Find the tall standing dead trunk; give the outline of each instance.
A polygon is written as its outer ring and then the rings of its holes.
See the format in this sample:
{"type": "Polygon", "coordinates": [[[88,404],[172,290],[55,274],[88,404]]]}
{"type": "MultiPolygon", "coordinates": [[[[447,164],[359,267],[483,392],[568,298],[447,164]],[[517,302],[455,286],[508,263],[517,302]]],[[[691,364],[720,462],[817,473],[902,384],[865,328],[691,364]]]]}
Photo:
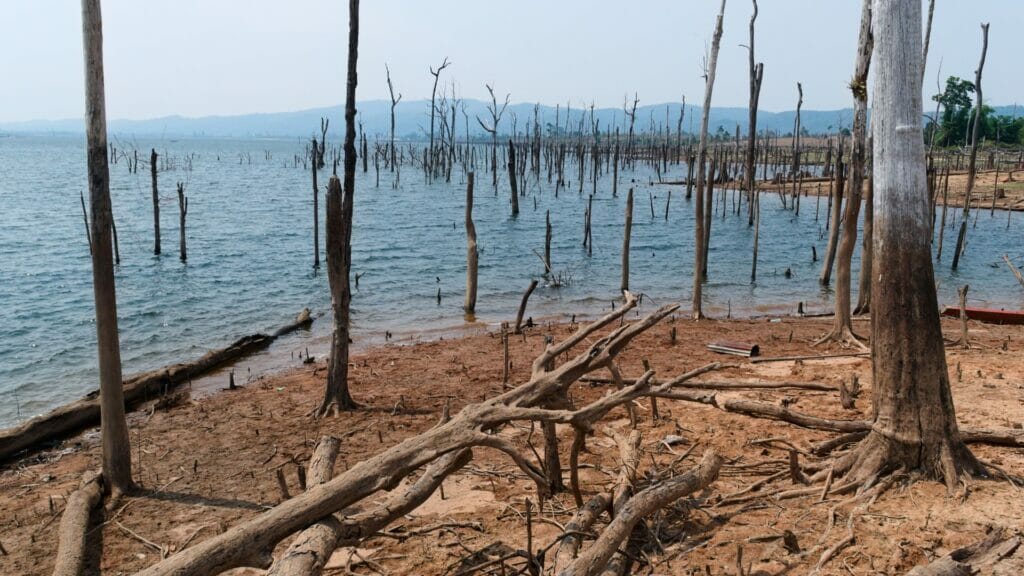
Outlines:
{"type": "Polygon", "coordinates": [[[100,390],[102,461],[102,471],[104,486],[115,498],[132,487],[130,445],[124,407],[121,360],[120,356],[115,283],[112,256],[111,224],[112,220],[108,169],[101,9],[99,0],[82,0],[82,16],[85,65],[87,160],[91,215],[92,260],[100,390]]]}
{"type": "Polygon", "coordinates": [[[180,259],[183,263],[187,261],[186,230],[186,218],[188,210],[188,199],[184,191],[184,184],[178,181],[177,186],[177,193],[179,209],[179,247],[180,259]]]}
{"type": "Polygon", "coordinates": [[[343,188],[335,175],[329,181],[327,197],[327,258],[328,278],[332,297],[333,331],[327,383],[324,398],[318,410],[318,417],[344,410],[356,409],[357,405],[349,393],[348,378],[351,291],[350,287],[351,243],[354,185],[356,167],[355,128],[358,46],[359,24],[359,0],[349,0],[349,32],[345,120],[343,188]]]}
{"type": "Polygon", "coordinates": [[[516,149],[513,141],[510,137],[509,141],[508,158],[508,172],[511,191],[511,199],[512,213],[513,217],[518,216],[519,212],[518,190],[516,166],[516,149]]]}
{"type": "Polygon", "coordinates": [[[475,176],[474,172],[469,172],[467,176],[467,182],[465,216],[465,226],[467,238],[467,264],[466,291],[464,303],[464,311],[468,314],[474,314],[477,295],[478,263],[478,255],[476,231],[472,217],[474,185],[475,176]]]}
{"type": "Polygon", "coordinates": [[[694,282],[692,312],[694,319],[700,319],[704,317],[702,309],[702,293],[705,249],[704,198],[705,174],[704,169],[706,164],[709,115],[720,43],[723,32],[723,24],[725,4],[723,0],[717,18],[713,36],[710,57],[705,77],[705,91],[697,156],[697,202],[695,202],[695,253],[694,282]]]}
{"type": "MultiPolygon", "coordinates": [[[[392,174],[395,170],[395,109],[403,96],[399,93],[396,99],[390,75],[390,71],[386,63],[386,74],[388,87],[391,101],[390,112],[390,135],[388,153],[388,161],[392,174]]],[[[453,112],[453,126],[454,124],[454,110],[453,112]]],[[[454,130],[452,138],[454,143],[454,130]]]]}
{"type": "Polygon", "coordinates": [[[625,218],[624,235],[621,261],[622,265],[621,276],[620,290],[624,292],[629,290],[629,270],[630,248],[634,196],[633,193],[633,188],[630,188],[627,197],[625,211],[625,218]]]}
{"type": "Polygon", "coordinates": [[[320,266],[319,245],[319,224],[318,181],[317,177],[318,153],[318,143],[314,136],[312,140],[312,155],[311,162],[313,202],[313,228],[314,250],[314,259],[313,268],[318,270],[320,266]]]}
{"type": "Polygon", "coordinates": [[[842,233],[838,248],[838,260],[836,273],[835,306],[832,330],[816,343],[832,340],[862,346],[859,337],[853,332],[851,313],[851,263],[856,244],[857,226],[862,199],[862,193],[866,160],[867,124],[867,83],[873,49],[871,0],[864,0],[863,4],[854,74],[849,86],[852,92],[854,101],[854,116],[853,120],[850,187],[842,227],[842,233]]]}
{"type": "Polygon", "coordinates": [[[157,162],[158,156],[155,149],[151,149],[150,164],[154,226],[154,255],[160,255],[161,251],[161,237],[160,230],[159,207],[158,185],[157,178],[157,162]]]}
{"type": "Polygon", "coordinates": [[[758,237],[761,231],[761,195],[758,194],[755,162],[757,155],[758,121],[758,102],[761,98],[761,80],[764,76],[765,65],[762,63],[754,64],[754,24],[758,18],[758,0],[754,0],[754,12],[751,16],[751,40],[748,48],[748,67],[750,71],[751,89],[751,98],[748,112],[749,116],[746,131],[746,156],[743,166],[743,179],[746,185],[746,201],[749,207],[748,224],[754,226],[754,249],[751,266],[751,283],[758,281],[758,237]]]}
{"type": "MultiPolygon", "coordinates": [[[[854,309],[854,314],[866,314],[870,312],[871,290],[871,278],[873,267],[873,231],[874,227],[873,208],[873,201],[874,183],[869,170],[864,201],[863,234],[858,292],[858,301],[854,309]]],[[[869,136],[867,149],[872,150],[872,140],[869,136]]]]}
{"type": "Polygon", "coordinates": [[[431,118],[430,141],[430,149],[428,152],[428,164],[424,167],[428,174],[428,179],[432,174],[434,151],[435,128],[436,98],[436,90],[441,72],[451,64],[446,56],[443,62],[436,70],[432,67],[428,67],[430,73],[434,78],[431,100],[431,118]]]}
{"type": "Polygon", "coordinates": [[[831,201],[829,223],[829,237],[819,280],[821,284],[826,286],[830,283],[839,237],[840,218],[845,186],[846,172],[843,160],[844,143],[840,140],[838,144],[835,156],[835,165],[833,171],[834,190],[831,201]]]}
{"type": "Polygon", "coordinates": [[[964,444],[959,433],[951,394],[937,303],[931,254],[929,205],[921,115],[921,5],[919,1],[877,0],[874,6],[875,72],[872,119],[875,151],[873,164],[875,221],[874,252],[876,270],[872,284],[872,321],[873,424],[869,435],[853,451],[836,463],[835,473],[847,473],[847,479],[866,482],[890,471],[921,472],[925,478],[942,479],[952,491],[964,475],[984,475],[984,470],[964,444]]]}
{"type": "Polygon", "coordinates": [[[952,263],[952,269],[956,271],[963,251],[972,199],[972,195],[976,177],[976,165],[978,141],[980,130],[981,111],[983,106],[982,89],[982,74],[988,46],[988,37],[989,23],[981,24],[983,35],[983,47],[974,85],[976,97],[976,103],[971,138],[971,146],[969,160],[967,185],[964,202],[963,213],[952,263]]]}

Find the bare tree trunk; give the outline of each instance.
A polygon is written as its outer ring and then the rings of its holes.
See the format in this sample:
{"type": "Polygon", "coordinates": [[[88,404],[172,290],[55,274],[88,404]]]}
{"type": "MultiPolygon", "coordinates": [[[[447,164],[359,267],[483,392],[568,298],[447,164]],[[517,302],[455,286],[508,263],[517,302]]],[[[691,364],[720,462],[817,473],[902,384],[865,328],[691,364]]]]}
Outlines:
{"type": "Polygon", "coordinates": [[[545,273],[553,276],[553,272],[551,262],[551,251],[552,229],[550,219],[550,210],[547,210],[545,220],[545,240],[544,259],[545,273]]]}
{"type": "Polygon", "coordinates": [[[702,295],[705,247],[704,201],[705,169],[707,154],[707,143],[709,116],[720,44],[723,31],[725,0],[722,0],[720,10],[716,18],[716,23],[713,35],[710,58],[705,79],[705,92],[702,112],[701,127],[697,157],[697,201],[695,205],[695,257],[692,313],[695,320],[705,317],[702,310],[702,295]]]}
{"type": "Polygon", "coordinates": [[[967,186],[965,194],[963,213],[951,268],[956,271],[963,251],[971,205],[972,195],[976,177],[976,165],[978,141],[980,130],[981,111],[983,106],[982,87],[982,76],[988,45],[988,37],[989,23],[981,24],[983,35],[983,46],[979,65],[976,71],[976,78],[974,86],[976,95],[976,104],[971,139],[971,147],[969,159],[967,186]]]}
{"type": "Polygon", "coordinates": [[[518,334],[522,334],[522,319],[525,314],[525,312],[529,298],[537,286],[538,284],[537,280],[531,280],[530,284],[522,297],[520,305],[518,309],[513,333],[518,334]]]}
{"type": "Polygon", "coordinates": [[[464,303],[464,311],[468,314],[474,313],[477,296],[478,276],[478,255],[476,231],[472,217],[474,185],[475,176],[474,172],[469,172],[467,176],[466,204],[465,213],[465,226],[467,238],[467,264],[466,291],[464,303]]]}
{"type": "Polygon", "coordinates": [[[85,61],[86,95],[87,158],[90,199],[93,277],[96,320],[101,410],[102,472],[105,487],[115,498],[132,488],[130,445],[124,407],[115,284],[111,250],[111,223],[112,219],[109,186],[103,59],[102,19],[99,0],[82,0],[82,15],[85,61]]]}
{"type": "Polygon", "coordinates": [[[512,213],[513,217],[518,216],[519,212],[518,191],[516,167],[516,149],[513,141],[510,137],[509,141],[508,160],[508,172],[511,191],[511,197],[512,213]]]}
{"type": "MultiPolygon", "coordinates": [[[[854,314],[866,314],[870,312],[871,290],[871,278],[873,267],[873,231],[874,225],[873,210],[874,180],[868,172],[867,185],[864,203],[863,233],[858,292],[858,301],[854,310],[854,314]]],[[[869,137],[868,150],[872,150],[872,142],[869,137]]]]}
{"type": "Polygon", "coordinates": [[[634,196],[633,195],[633,188],[630,188],[627,196],[625,212],[625,220],[623,246],[622,250],[621,261],[622,265],[621,276],[620,290],[625,291],[629,290],[629,270],[630,248],[634,196]]]}
{"type": "Polygon", "coordinates": [[[79,487],[67,499],[58,530],[58,545],[53,576],[78,576],[85,573],[86,548],[92,510],[98,506],[102,499],[103,491],[102,477],[94,472],[86,472],[79,487]]]}
{"type": "Polygon", "coordinates": [[[313,195],[313,228],[314,250],[314,269],[319,269],[320,265],[319,246],[319,217],[318,213],[319,209],[318,199],[319,189],[318,191],[317,170],[318,159],[317,156],[318,145],[317,140],[313,137],[312,144],[312,153],[311,164],[313,195]]]}
{"type": "Polygon", "coordinates": [[[186,218],[188,210],[188,199],[185,195],[183,183],[179,182],[177,185],[177,192],[179,208],[179,245],[180,259],[183,263],[187,261],[186,232],[186,218]]]}
{"type": "MultiPolygon", "coordinates": [[[[932,26],[935,4],[935,0],[929,0],[929,4],[926,27],[922,52],[921,79],[923,85],[923,83],[927,65],[927,60],[929,49],[932,26]]],[[[936,114],[936,122],[937,124],[938,114],[936,114]]]]}
{"type": "Polygon", "coordinates": [[[874,420],[870,434],[849,454],[836,463],[836,473],[845,473],[854,481],[865,481],[896,469],[921,472],[925,477],[944,480],[951,491],[958,485],[963,475],[984,475],[985,471],[962,442],[956,420],[939,318],[931,256],[929,206],[921,116],[921,3],[902,0],[877,0],[873,17],[875,73],[872,120],[874,137],[875,221],[874,252],[876,270],[872,285],[872,340],[874,420]]]}
{"type": "Polygon", "coordinates": [[[359,26],[359,0],[349,0],[349,35],[345,119],[346,123],[344,145],[344,190],[335,175],[329,182],[327,197],[327,258],[328,276],[332,297],[333,333],[327,384],[323,401],[317,415],[322,416],[341,410],[355,409],[357,405],[349,393],[348,376],[351,289],[350,285],[351,243],[354,185],[356,166],[355,130],[358,44],[359,26]]]}
{"type": "MultiPolygon", "coordinates": [[[[395,109],[402,97],[401,92],[396,99],[394,92],[393,85],[390,76],[390,71],[386,63],[386,77],[391,100],[390,115],[390,134],[388,156],[388,160],[392,174],[395,170],[395,109]]],[[[454,110],[453,112],[453,126],[454,124],[454,110]]],[[[453,143],[454,141],[454,131],[453,133],[453,143]]]]}
{"type": "Polygon", "coordinates": [[[744,173],[748,203],[749,216],[748,225],[754,226],[754,241],[752,254],[751,283],[756,282],[758,253],[759,231],[759,210],[760,198],[756,188],[756,177],[755,173],[757,120],[757,113],[760,91],[763,75],[763,63],[755,63],[755,24],[758,14],[758,8],[756,0],[752,0],[753,10],[749,26],[748,65],[750,86],[748,112],[748,138],[744,169],[744,173]]]}
{"type": "Polygon", "coordinates": [[[151,149],[150,164],[150,168],[152,191],[153,214],[154,224],[154,255],[160,255],[161,251],[161,241],[159,211],[159,202],[157,176],[157,162],[158,156],[155,149],[151,149]]]}
{"type": "Polygon", "coordinates": [[[845,185],[845,166],[843,162],[843,144],[840,140],[835,157],[835,167],[833,172],[834,190],[829,219],[829,238],[819,280],[822,285],[826,285],[830,283],[832,271],[835,259],[839,236],[840,217],[845,185]]]}
{"type": "Polygon", "coordinates": [[[816,344],[829,340],[861,345],[859,337],[853,332],[851,313],[851,263],[856,244],[858,218],[862,201],[862,194],[866,156],[867,128],[867,82],[874,42],[871,31],[871,0],[863,1],[857,53],[853,78],[850,85],[854,100],[854,114],[852,138],[852,169],[849,192],[842,224],[842,234],[838,248],[838,260],[836,280],[834,320],[831,332],[819,340],[816,344]]]}

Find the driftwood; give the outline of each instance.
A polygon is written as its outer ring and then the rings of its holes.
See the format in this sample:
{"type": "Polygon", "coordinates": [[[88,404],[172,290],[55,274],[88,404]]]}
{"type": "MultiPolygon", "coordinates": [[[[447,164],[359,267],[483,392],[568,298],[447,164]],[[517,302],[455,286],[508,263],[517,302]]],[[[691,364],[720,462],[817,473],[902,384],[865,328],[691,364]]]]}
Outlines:
{"type": "Polygon", "coordinates": [[[1024,274],[1014,265],[1006,253],[1005,255],[1004,253],[1003,258],[1010,270],[1011,270],[1022,287],[1024,287],[1024,274]]]}
{"type": "Polygon", "coordinates": [[[870,356],[870,352],[866,351],[861,352],[839,353],[816,355],[803,355],[793,356],[769,357],[751,358],[750,363],[766,363],[771,362],[794,361],[823,360],[835,358],[858,357],[866,357],[870,356]]]}
{"type": "Polygon", "coordinates": [[[1003,528],[997,528],[981,541],[953,551],[929,564],[917,567],[908,572],[906,576],[968,576],[978,573],[981,568],[991,566],[1014,553],[1021,543],[1020,535],[1008,536],[1003,528]]]}
{"type": "MultiPolygon", "coordinates": [[[[419,435],[409,438],[373,457],[362,461],[325,484],[316,486],[218,535],[168,558],[140,572],[140,576],[188,575],[197,576],[212,575],[237,567],[267,567],[271,564],[270,551],[284,538],[330,515],[347,508],[382,490],[392,489],[416,470],[442,457],[477,446],[493,448],[505,453],[537,486],[538,496],[547,497],[549,483],[540,468],[506,439],[493,433],[501,426],[516,420],[560,423],[587,429],[614,408],[658,392],[663,392],[716,366],[703,367],[653,387],[649,384],[654,372],[649,372],[634,385],[623,388],[579,409],[542,409],[554,399],[567,397],[569,388],[587,373],[614,366],[614,358],[635,338],[677,310],[679,305],[667,305],[632,324],[625,324],[596,339],[575,357],[552,370],[547,369],[551,362],[604,328],[616,323],[637,305],[637,297],[626,292],[624,305],[593,323],[582,327],[562,342],[548,346],[534,361],[529,381],[490,399],[466,406],[454,417],[419,435]]],[[[666,481],[665,486],[675,486],[679,480],[666,481]]]]}
{"type": "Polygon", "coordinates": [[[61,518],[58,535],[58,547],[54,572],[54,576],[77,576],[84,573],[86,538],[90,525],[90,517],[93,509],[99,505],[103,495],[102,476],[94,472],[86,472],[79,488],[70,495],[61,518]]]}
{"type": "MultiPolygon", "coordinates": [[[[835,392],[839,390],[837,386],[826,384],[810,382],[744,382],[700,381],[689,381],[679,385],[678,387],[700,389],[727,390],[768,389],[801,389],[819,391],[835,392]]],[[[586,376],[580,379],[581,382],[597,384],[614,384],[615,380],[611,378],[586,376]]],[[[622,382],[630,386],[638,380],[634,378],[623,378],[622,382]]]]}
{"type": "MultiPolygon", "coordinates": [[[[309,325],[312,321],[309,311],[305,309],[295,320],[271,334],[255,334],[244,337],[225,348],[213,350],[192,362],[173,364],[151,371],[132,376],[124,380],[124,400],[126,409],[130,410],[145,402],[167,393],[176,386],[202,375],[221,365],[235,360],[265,348],[278,337],[309,325]]],[[[100,423],[99,390],[89,393],[82,399],[31,419],[18,426],[0,431],[0,462],[5,461],[22,451],[65,438],[100,423]]]]}

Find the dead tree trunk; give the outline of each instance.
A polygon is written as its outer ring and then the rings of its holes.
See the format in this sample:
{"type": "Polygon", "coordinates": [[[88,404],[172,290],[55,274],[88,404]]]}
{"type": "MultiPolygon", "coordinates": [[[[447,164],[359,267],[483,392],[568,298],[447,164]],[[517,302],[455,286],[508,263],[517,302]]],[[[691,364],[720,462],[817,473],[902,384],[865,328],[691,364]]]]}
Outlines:
{"type": "Polygon", "coordinates": [[[1023,289],[1024,287],[1024,275],[1012,262],[1007,254],[1003,254],[1003,258],[1006,263],[1008,267],[1014,275],[1020,284],[1023,289]]]}
{"type": "Polygon", "coordinates": [[[756,188],[756,177],[755,173],[757,120],[757,113],[760,91],[763,75],[763,63],[755,63],[755,24],[758,14],[758,8],[756,0],[752,0],[753,10],[749,26],[748,64],[749,76],[748,138],[744,169],[744,177],[749,209],[748,225],[754,226],[754,235],[752,256],[751,283],[756,282],[758,254],[759,232],[759,213],[760,197],[756,188]]]}
{"type": "Polygon", "coordinates": [[[351,243],[354,185],[356,166],[355,130],[358,44],[359,28],[359,0],[349,0],[349,31],[345,119],[346,123],[344,145],[344,191],[335,176],[329,182],[327,201],[327,258],[328,276],[332,298],[333,334],[327,382],[323,401],[317,415],[322,416],[342,410],[350,410],[358,407],[349,392],[348,374],[351,291],[350,287],[351,243]]]}
{"type": "MultiPolygon", "coordinates": [[[[871,290],[871,278],[873,267],[873,231],[874,227],[873,206],[874,182],[868,169],[866,192],[864,199],[863,233],[858,292],[858,301],[854,309],[854,314],[866,314],[870,312],[871,290]]],[[[871,138],[869,136],[867,149],[869,154],[873,146],[871,138]]]]}
{"type": "Polygon", "coordinates": [[[318,158],[318,142],[314,137],[312,140],[312,150],[311,165],[313,196],[313,228],[314,250],[314,261],[313,265],[314,269],[319,269],[320,265],[319,248],[319,217],[318,212],[319,210],[318,197],[319,192],[318,187],[317,170],[318,158]]]}
{"type": "Polygon", "coordinates": [[[187,261],[186,230],[186,220],[188,209],[188,199],[184,191],[184,184],[178,181],[177,186],[177,193],[179,209],[179,245],[180,259],[183,263],[187,261]]]}
{"type": "Polygon", "coordinates": [[[873,41],[871,29],[871,0],[863,0],[858,46],[853,78],[850,85],[854,101],[854,114],[852,138],[852,169],[849,192],[842,224],[842,233],[838,248],[838,260],[836,280],[834,320],[832,330],[816,342],[837,341],[863,347],[861,340],[853,331],[851,313],[851,263],[856,244],[858,218],[862,201],[862,194],[866,156],[867,126],[867,82],[873,48],[873,41]]]}
{"type": "Polygon", "coordinates": [[[538,284],[537,280],[531,280],[530,284],[522,297],[520,305],[518,309],[513,333],[518,334],[522,334],[522,321],[527,306],[528,300],[532,293],[534,291],[538,284]]]}
{"type": "Polygon", "coordinates": [[[552,229],[550,219],[550,210],[547,210],[545,218],[545,239],[544,258],[543,258],[546,275],[553,276],[553,272],[551,262],[551,251],[552,229]]]}
{"type": "Polygon", "coordinates": [[[158,156],[155,149],[151,149],[150,164],[150,169],[152,192],[153,213],[154,225],[154,255],[160,255],[161,251],[161,241],[159,211],[159,203],[157,175],[157,164],[158,156]]]}
{"type": "Polygon", "coordinates": [[[630,248],[634,196],[632,186],[628,192],[625,210],[625,220],[623,246],[621,260],[622,266],[621,275],[620,290],[625,291],[629,290],[629,270],[630,248]]]}
{"type": "Polygon", "coordinates": [[[836,463],[835,473],[845,473],[854,481],[865,482],[891,470],[920,471],[925,477],[943,480],[952,491],[964,475],[985,475],[985,471],[964,444],[957,425],[944,351],[931,258],[929,205],[921,117],[921,4],[899,0],[880,0],[874,4],[875,72],[873,96],[875,207],[874,253],[876,270],[872,285],[872,340],[874,419],[870,434],[853,451],[836,463]]]}
{"type": "Polygon", "coordinates": [[[122,372],[117,321],[117,311],[111,240],[111,223],[112,219],[107,152],[103,56],[102,20],[99,0],[82,0],[82,16],[85,59],[87,159],[91,214],[92,260],[101,404],[102,473],[106,487],[115,498],[132,487],[130,446],[125,415],[122,385],[122,372]]]}
{"type": "Polygon", "coordinates": [[[980,130],[981,113],[983,104],[982,91],[982,76],[988,45],[988,37],[989,23],[981,24],[983,35],[983,47],[974,85],[976,96],[976,103],[971,136],[971,146],[969,159],[967,185],[964,202],[963,214],[955,248],[951,269],[956,270],[963,252],[964,245],[969,219],[972,197],[976,176],[976,165],[978,141],[980,130]]]}
{"type": "Polygon", "coordinates": [[[465,226],[467,238],[467,264],[466,291],[464,303],[464,311],[468,314],[474,314],[477,296],[478,276],[478,252],[475,226],[472,217],[475,173],[471,171],[467,176],[466,204],[465,213],[465,226]]]}
{"type": "MultiPolygon", "coordinates": [[[[395,170],[395,109],[403,96],[399,93],[396,99],[390,75],[390,71],[386,63],[386,77],[391,101],[390,112],[390,134],[388,154],[388,161],[392,174],[395,170]]],[[[454,123],[454,111],[453,113],[453,125],[454,123]]],[[[454,133],[452,137],[454,139],[454,133]]]]}
{"type": "Polygon", "coordinates": [[[518,216],[519,212],[518,191],[516,167],[516,152],[513,140],[510,137],[508,147],[508,173],[511,191],[511,197],[512,213],[513,217],[518,216]]]}
{"type": "Polygon", "coordinates": [[[705,248],[704,200],[705,168],[707,157],[707,142],[709,117],[719,49],[722,35],[725,4],[723,0],[717,17],[712,41],[710,57],[705,74],[705,92],[702,112],[701,127],[697,157],[697,201],[695,205],[695,257],[692,314],[694,319],[704,319],[702,308],[702,295],[705,248]]]}
{"type": "Polygon", "coordinates": [[[846,173],[843,161],[843,143],[840,139],[835,156],[835,166],[833,173],[834,191],[831,206],[829,221],[829,238],[819,280],[822,285],[826,285],[830,283],[838,243],[840,228],[840,217],[845,186],[846,173]]]}

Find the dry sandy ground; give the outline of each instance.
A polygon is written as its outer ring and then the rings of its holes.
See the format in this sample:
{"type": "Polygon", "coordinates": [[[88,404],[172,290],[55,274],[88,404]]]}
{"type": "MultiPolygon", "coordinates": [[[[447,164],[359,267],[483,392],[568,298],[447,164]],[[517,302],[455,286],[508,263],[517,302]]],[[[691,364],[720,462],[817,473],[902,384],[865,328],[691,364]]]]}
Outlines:
{"type": "MultiPolygon", "coordinates": [[[[283,467],[294,494],[297,490],[296,465],[306,463],[320,435],[331,434],[342,438],[340,470],[434,424],[447,397],[455,409],[501,392],[501,339],[494,333],[480,333],[462,338],[372,349],[353,358],[352,390],[363,409],[316,422],[309,417],[325,382],[324,367],[298,364],[280,375],[168,409],[132,414],[130,424],[136,475],[143,492],[98,515],[90,540],[103,551],[94,558],[94,573],[129,574],[213,535],[281,500],[274,472],[283,467]]],[[[734,574],[738,544],[751,574],[808,574],[823,550],[845,536],[849,507],[839,507],[836,528],[823,538],[830,509],[842,499],[756,500],[744,505],[713,507],[714,496],[740,490],[766,475],[783,469],[787,451],[750,441],[780,437],[801,448],[835,435],[725,412],[709,406],[661,400],[661,419],[653,422],[648,401],[638,407],[646,450],[644,465],[665,465],[692,448],[683,468],[692,465],[709,446],[728,458],[720,478],[700,500],[686,500],[658,517],[664,552],[649,554],[656,566],[638,569],[643,574],[734,574]],[[785,530],[793,531],[804,554],[791,553],[775,538],[785,530]],[[669,450],[660,442],[670,435],[681,437],[669,450]]],[[[392,526],[392,534],[365,541],[358,558],[348,549],[337,552],[327,573],[455,574],[469,554],[500,542],[515,549],[526,547],[525,498],[537,499],[532,483],[503,455],[477,448],[473,462],[445,482],[443,500],[437,493],[419,510],[392,526]],[[453,522],[462,525],[405,539],[401,532],[453,522]]],[[[708,352],[703,345],[717,339],[757,342],[765,356],[842,352],[836,348],[812,348],[810,342],[828,328],[830,319],[667,321],[642,336],[623,354],[620,365],[627,377],[638,375],[645,357],[661,375],[677,374],[712,361],[738,362],[737,366],[701,377],[710,380],[802,381],[836,384],[856,372],[865,386],[854,410],[843,410],[836,393],[786,389],[719,393],[720,400],[735,397],[787,403],[795,410],[831,418],[865,418],[870,411],[870,362],[859,358],[757,364],[708,352]],[[668,331],[675,325],[679,342],[671,344],[668,331]]],[[[929,481],[893,488],[854,520],[855,542],[824,567],[820,574],[896,574],[982,537],[990,527],[1022,528],[1024,514],[1022,492],[1002,478],[972,482],[966,501],[947,496],[944,486],[929,481]]],[[[99,467],[98,434],[94,431],[0,469],[0,574],[38,575],[51,573],[60,513],[84,471],[99,467]]],[[[948,356],[959,419],[965,425],[1019,427],[1024,420],[1024,328],[971,324],[974,348],[949,347],[948,356]]],[[[584,493],[605,491],[617,472],[617,449],[600,427],[581,458],[584,493]]],[[[512,383],[523,382],[546,334],[565,335],[568,326],[541,326],[511,340],[512,383]]],[[[532,524],[536,549],[554,540],[575,509],[571,495],[559,494],[532,524]]],[[[1024,450],[974,445],[975,454],[1013,474],[1024,475],[1024,450]]],[[[1024,549],[1000,564],[996,574],[1024,574],[1024,549]]],[[[575,400],[593,399],[607,392],[607,387],[578,384],[575,400]]],[[[618,409],[604,421],[612,430],[629,428],[624,410],[618,409]]],[[[511,427],[502,432],[525,448],[529,429],[511,427]]],[[[948,336],[957,334],[957,324],[944,320],[948,336]]],[[[570,434],[563,432],[563,448],[568,449],[570,434]]],[[[255,570],[237,570],[235,574],[260,574],[255,570]]]]}

